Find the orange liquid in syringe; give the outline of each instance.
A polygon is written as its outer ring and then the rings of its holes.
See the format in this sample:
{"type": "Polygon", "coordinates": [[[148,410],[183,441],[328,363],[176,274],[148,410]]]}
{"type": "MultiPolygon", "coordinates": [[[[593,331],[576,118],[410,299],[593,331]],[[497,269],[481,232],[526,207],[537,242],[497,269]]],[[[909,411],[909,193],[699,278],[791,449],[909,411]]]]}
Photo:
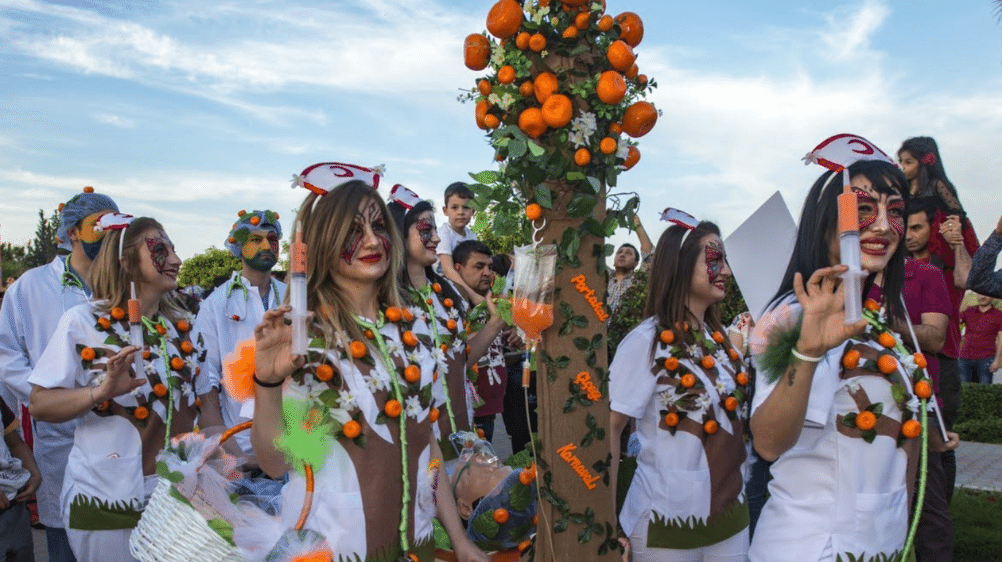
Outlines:
{"type": "Polygon", "coordinates": [[[534,341],[538,341],[541,336],[541,332],[550,327],[553,323],[553,308],[552,304],[543,304],[531,301],[527,299],[518,299],[513,301],[513,305],[512,310],[514,323],[525,332],[527,339],[534,341]]]}

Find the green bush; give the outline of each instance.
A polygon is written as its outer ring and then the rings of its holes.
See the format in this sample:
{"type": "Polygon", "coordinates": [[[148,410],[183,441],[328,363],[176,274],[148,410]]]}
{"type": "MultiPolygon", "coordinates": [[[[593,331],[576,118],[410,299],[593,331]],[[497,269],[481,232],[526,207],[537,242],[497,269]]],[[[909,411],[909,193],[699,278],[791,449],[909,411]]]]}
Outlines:
{"type": "Polygon", "coordinates": [[[233,272],[242,269],[241,261],[226,250],[211,247],[203,253],[184,261],[180,269],[178,277],[178,284],[183,287],[197,285],[205,289],[211,289],[216,278],[229,275],[233,272]]]}
{"type": "Polygon", "coordinates": [[[987,443],[997,443],[1002,444],[1002,385],[992,385],[969,383],[961,384],[960,399],[961,403],[954,429],[960,435],[962,440],[987,443]]]}
{"type": "Polygon", "coordinates": [[[1002,521],[1002,501],[998,501],[998,493],[978,491],[966,489],[958,489],[953,498],[950,508],[954,533],[954,562],[988,562],[1002,560],[1002,535],[999,531],[999,521],[1002,521]]]}

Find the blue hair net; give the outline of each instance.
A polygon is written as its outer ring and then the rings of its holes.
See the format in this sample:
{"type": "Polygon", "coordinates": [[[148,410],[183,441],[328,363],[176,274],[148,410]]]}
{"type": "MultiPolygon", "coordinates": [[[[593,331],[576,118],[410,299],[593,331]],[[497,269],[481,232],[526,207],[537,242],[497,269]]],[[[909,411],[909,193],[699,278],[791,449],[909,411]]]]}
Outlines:
{"type": "Polygon", "coordinates": [[[60,211],[60,226],[57,232],[57,240],[61,249],[72,250],[72,246],[68,234],[68,230],[78,225],[81,220],[94,213],[110,209],[117,213],[120,209],[115,202],[109,196],[86,191],[76,195],[64,204],[60,211]]]}

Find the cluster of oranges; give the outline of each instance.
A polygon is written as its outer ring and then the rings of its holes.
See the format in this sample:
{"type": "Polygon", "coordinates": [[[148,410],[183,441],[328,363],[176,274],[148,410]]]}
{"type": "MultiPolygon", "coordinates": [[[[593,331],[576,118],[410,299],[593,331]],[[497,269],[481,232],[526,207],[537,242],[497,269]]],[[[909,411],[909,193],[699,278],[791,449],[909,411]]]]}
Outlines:
{"type": "MultiPolygon", "coordinates": [[[[466,67],[484,71],[494,59],[496,74],[480,79],[477,84],[478,100],[475,109],[476,124],[483,130],[492,130],[504,125],[516,125],[526,136],[554,145],[567,135],[543,137],[548,133],[568,127],[574,118],[585,112],[594,112],[598,103],[616,108],[602,113],[622,118],[597,120],[597,131],[573,152],[572,159],[576,167],[620,165],[628,170],[640,160],[640,152],[631,143],[625,158],[617,158],[622,133],[637,138],[649,132],[657,120],[658,112],[652,104],[629,95],[632,83],[634,92],[642,92],[648,85],[648,78],[639,72],[633,50],[643,39],[643,22],[635,13],[626,12],[614,17],[604,13],[605,2],[593,4],[592,0],[528,0],[525,9],[538,17],[528,20],[518,0],[498,0],[488,12],[486,30],[501,43],[496,44],[484,34],[470,34],[465,41],[464,56],[466,67]],[[588,45],[587,57],[578,57],[588,68],[588,73],[566,72],[551,62],[547,52],[580,53],[583,45],[588,45]],[[505,104],[496,103],[501,96],[508,97],[505,104]],[[584,94],[581,85],[586,82],[590,83],[584,94]],[[495,49],[502,49],[505,56],[499,57],[495,49]],[[544,10],[544,19],[537,15],[544,10]]],[[[506,158],[499,149],[498,160],[506,158]]]]}

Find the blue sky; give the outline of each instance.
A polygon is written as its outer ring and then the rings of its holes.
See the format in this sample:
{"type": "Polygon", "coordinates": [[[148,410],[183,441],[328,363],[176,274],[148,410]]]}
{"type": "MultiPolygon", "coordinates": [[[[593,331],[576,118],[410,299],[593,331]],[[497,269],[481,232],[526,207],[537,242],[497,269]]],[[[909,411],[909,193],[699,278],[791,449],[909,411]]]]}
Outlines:
{"type": "MultiPolygon", "coordinates": [[[[325,0],[321,2],[239,1],[169,1],[43,2],[35,0],[0,0],[0,238],[21,245],[32,238],[39,208],[50,210],[88,184],[116,199],[124,212],[159,218],[185,258],[222,243],[238,210],[272,208],[289,220],[306,193],[289,189],[289,178],[311,163],[331,160],[388,167],[385,182],[405,184],[440,207],[444,186],[493,166],[492,151],[474,123],[472,105],[457,102],[461,90],[472,88],[477,74],[462,66],[462,41],[466,34],[483,30],[490,0],[325,0]]],[[[719,222],[726,236],[777,188],[797,215],[806,190],[822,169],[804,166],[799,159],[825,137],[845,131],[860,134],[892,154],[906,137],[929,134],[939,140],[944,162],[980,237],[986,236],[1002,212],[998,183],[1002,175],[1002,25],[990,0],[956,2],[855,0],[830,2],[608,0],[608,12],[636,11],[644,19],[645,35],[637,50],[640,69],[660,84],[650,99],[664,112],[655,129],[641,140],[642,162],[621,176],[619,189],[642,195],[641,217],[655,239],[665,225],[656,220],[662,208],[670,205],[719,222]]]]}

